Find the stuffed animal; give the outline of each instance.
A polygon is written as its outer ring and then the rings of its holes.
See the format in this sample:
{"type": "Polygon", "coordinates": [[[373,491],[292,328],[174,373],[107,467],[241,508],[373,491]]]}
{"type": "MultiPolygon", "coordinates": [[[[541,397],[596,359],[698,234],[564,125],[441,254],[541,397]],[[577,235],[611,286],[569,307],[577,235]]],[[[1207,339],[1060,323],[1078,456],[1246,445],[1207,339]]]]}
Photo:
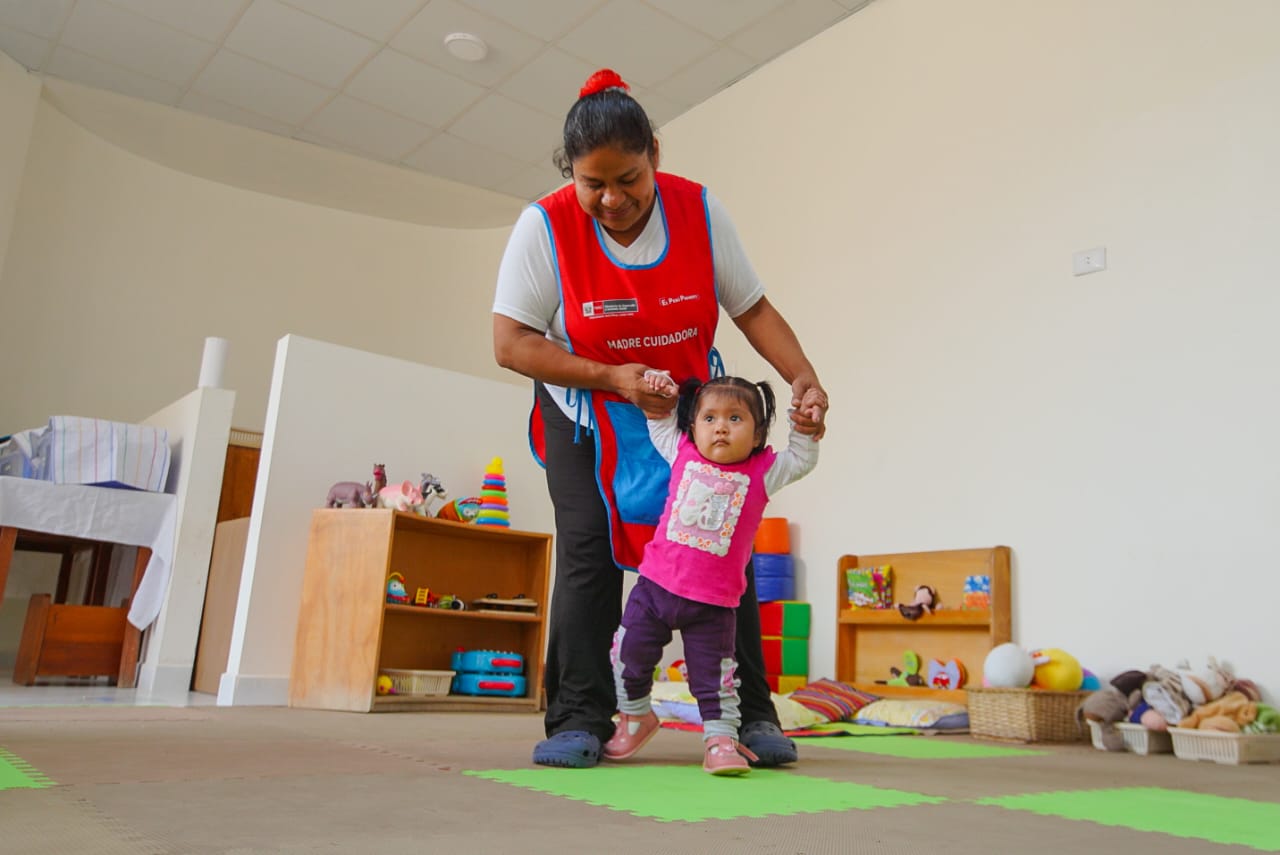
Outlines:
{"type": "Polygon", "coordinates": [[[1020,646],[1012,642],[1007,642],[992,649],[985,658],[983,666],[983,685],[992,688],[1025,688],[1031,684],[1035,671],[1035,665],[1030,654],[1020,646]]]}
{"type": "Polygon", "coordinates": [[[933,609],[937,607],[938,599],[936,592],[931,586],[925,585],[916,586],[913,602],[898,605],[898,609],[903,616],[909,620],[917,620],[925,613],[932,614],[933,609]]]}
{"type": "Polygon", "coordinates": [[[1221,664],[1214,657],[1209,656],[1204,666],[1193,669],[1186,660],[1181,660],[1174,666],[1181,680],[1183,691],[1194,707],[1201,706],[1222,697],[1234,682],[1234,675],[1229,667],[1221,664]]]}
{"type": "Polygon", "coordinates": [[[1115,723],[1124,720],[1128,712],[1129,706],[1128,698],[1111,684],[1089,694],[1079,705],[1076,710],[1077,723],[1083,724],[1086,720],[1099,724],[1103,748],[1108,751],[1123,751],[1125,747],[1123,736],[1115,727],[1115,723]]]}
{"type": "Polygon", "coordinates": [[[1249,700],[1243,693],[1233,691],[1209,703],[1198,706],[1186,717],[1179,722],[1178,727],[1233,733],[1241,732],[1242,727],[1255,721],[1258,713],[1258,703],[1249,700]]]}
{"type": "Polygon", "coordinates": [[[1053,691],[1074,691],[1079,689],[1083,681],[1083,669],[1077,659],[1065,651],[1057,648],[1043,648],[1031,651],[1036,670],[1032,682],[1032,687],[1053,691]]]}
{"type": "Polygon", "coordinates": [[[1158,728],[1152,728],[1150,719],[1144,714],[1142,722],[1149,729],[1166,730],[1168,724],[1179,722],[1191,712],[1193,706],[1184,691],[1181,678],[1178,674],[1159,665],[1153,665],[1149,670],[1149,676],[1142,688],[1143,699],[1151,708],[1148,712],[1154,713],[1163,719],[1164,725],[1158,728]]]}

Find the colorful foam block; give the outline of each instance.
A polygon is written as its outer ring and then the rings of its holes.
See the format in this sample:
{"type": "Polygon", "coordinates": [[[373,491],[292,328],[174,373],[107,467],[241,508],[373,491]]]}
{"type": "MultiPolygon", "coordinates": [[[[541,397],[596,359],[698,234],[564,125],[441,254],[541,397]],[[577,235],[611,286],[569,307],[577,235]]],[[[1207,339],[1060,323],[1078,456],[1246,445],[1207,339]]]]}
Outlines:
{"type": "Polygon", "coordinates": [[[808,654],[808,639],[764,636],[762,640],[765,662],[765,670],[767,674],[807,674],[809,669],[808,654]]]}
{"type": "Polygon", "coordinates": [[[772,692],[779,694],[787,694],[808,684],[808,675],[781,675],[767,674],[766,679],[772,692]]]}
{"type": "Polygon", "coordinates": [[[767,636],[798,638],[809,638],[811,629],[811,609],[809,603],[791,600],[780,600],[760,604],[761,634],[767,636]]]}

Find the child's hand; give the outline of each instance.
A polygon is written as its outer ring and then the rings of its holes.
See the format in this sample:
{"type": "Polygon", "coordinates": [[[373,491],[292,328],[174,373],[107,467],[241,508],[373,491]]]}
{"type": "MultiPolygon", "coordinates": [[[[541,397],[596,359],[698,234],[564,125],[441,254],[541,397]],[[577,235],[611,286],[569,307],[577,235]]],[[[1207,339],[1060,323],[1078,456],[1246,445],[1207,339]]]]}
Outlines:
{"type": "Polygon", "coordinates": [[[652,393],[668,398],[678,393],[678,386],[671,377],[669,372],[664,370],[649,369],[644,372],[644,380],[652,393]]]}

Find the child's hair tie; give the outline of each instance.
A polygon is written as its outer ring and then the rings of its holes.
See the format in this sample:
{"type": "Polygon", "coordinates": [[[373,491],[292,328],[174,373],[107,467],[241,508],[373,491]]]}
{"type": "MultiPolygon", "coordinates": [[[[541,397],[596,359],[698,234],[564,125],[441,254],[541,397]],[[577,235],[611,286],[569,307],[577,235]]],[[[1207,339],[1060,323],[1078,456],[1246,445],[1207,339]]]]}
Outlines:
{"type": "Polygon", "coordinates": [[[583,98],[611,88],[617,88],[625,92],[629,92],[630,87],[614,70],[605,68],[594,72],[586,81],[580,91],[579,97],[583,98]]]}

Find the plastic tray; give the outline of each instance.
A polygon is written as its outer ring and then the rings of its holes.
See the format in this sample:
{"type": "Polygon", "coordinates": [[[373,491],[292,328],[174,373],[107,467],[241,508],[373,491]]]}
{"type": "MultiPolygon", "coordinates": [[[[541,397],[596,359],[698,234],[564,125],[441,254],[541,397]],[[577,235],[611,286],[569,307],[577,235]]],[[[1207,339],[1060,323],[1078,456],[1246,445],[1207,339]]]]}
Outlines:
{"type": "Polygon", "coordinates": [[[1232,765],[1255,763],[1267,763],[1280,761],[1280,734],[1241,734],[1172,727],[1169,731],[1172,736],[1173,751],[1178,758],[1189,760],[1203,760],[1232,765]]]}
{"type": "MultiPolygon", "coordinates": [[[[1139,755],[1166,754],[1173,752],[1172,737],[1166,732],[1148,730],[1137,723],[1116,723],[1115,727],[1122,734],[1125,750],[1139,755]]],[[[1102,741],[1102,726],[1097,722],[1089,721],[1093,747],[1106,751],[1102,741]]]]}
{"type": "Polygon", "coordinates": [[[380,672],[391,679],[394,694],[413,696],[443,696],[449,694],[450,684],[455,672],[451,670],[418,670],[383,668],[380,672]]]}

